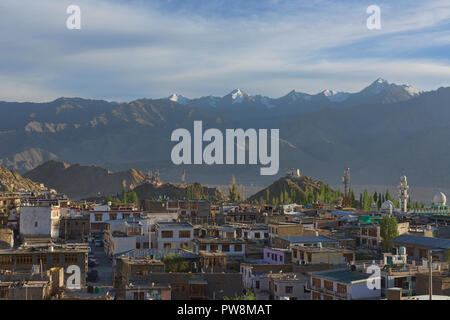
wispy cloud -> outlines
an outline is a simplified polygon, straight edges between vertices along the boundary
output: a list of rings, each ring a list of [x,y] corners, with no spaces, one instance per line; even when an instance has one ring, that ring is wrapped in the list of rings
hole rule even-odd
[[[373,3],[357,1],[221,0],[122,1],[86,0],[71,1],[51,0],[31,1],[3,0],[0,6],[0,24],[2,49],[0,53],[0,100],[43,101],[65,95],[99,98],[129,100],[142,97],[161,97],[176,92],[192,97],[211,94],[224,95],[234,88],[239,87],[252,93],[279,96],[294,88],[305,92],[317,92],[326,88],[350,91],[357,90],[379,76],[402,83],[407,82],[423,89],[431,89],[450,84],[450,62],[447,54],[450,43],[450,4],[446,1],[378,1],[382,11],[382,30],[371,31],[366,28],[366,7]],[[69,31],[65,27],[66,9],[69,4],[78,4],[82,11],[82,29]]]

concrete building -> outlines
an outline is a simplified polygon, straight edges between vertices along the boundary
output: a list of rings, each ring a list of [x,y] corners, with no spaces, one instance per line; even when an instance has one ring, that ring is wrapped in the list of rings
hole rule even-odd
[[[191,248],[191,241],[195,238],[193,237],[194,231],[192,225],[188,223],[168,222],[159,222],[155,225],[156,239],[156,248],[161,249],[172,249]]]
[[[432,249],[432,257],[435,262],[441,261],[445,261],[445,252],[450,249],[450,239],[435,238],[413,235],[409,235],[405,234],[397,237],[393,239],[393,246],[398,247],[406,247],[406,252],[408,256],[415,260],[428,259],[428,252]]]
[[[291,262],[291,257],[292,257],[290,249],[283,249],[277,248],[265,247],[263,250],[263,261],[268,264],[287,264]]]
[[[59,235],[60,207],[51,205],[45,206],[37,206],[23,205],[20,210],[20,235],[22,239],[27,238],[35,238],[46,237],[54,239],[58,239]]]
[[[86,283],[86,273],[88,269],[88,246],[85,244],[66,244],[62,245],[50,244],[43,245],[23,246],[16,249],[4,250],[0,250],[0,269],[7,270],[25,272],[29,274],[45,272],[50,269],[59,267],[64,268],[64,276],[66,281],[69,275],[66,271],[68,266],[75,265],[80,268],[80,281],[83,287]]]
[[[310,290],[307,288],[311,277],[302,274],[292,273],[279,273],[277,274],[268,274],[267,276],[269,280],[269,296],[271,300],[310,300],[311,296]]]
[[[292,253],[292,263],[298,265],[317,264],[340,265],[346,264],[355,261],[355,255],[354,251],[342,249],[335,248],[317,247],[308,247],[295,245],[291,247]]]
[[[103,233],[106,228],[106,221],[125,219],[139,217],[142,213],[136,206],[126,205],[113,206],[106,205],[101,206],[96,206],[91,210],[89,212],[91,228],[91,233]]]
[[[226,254],[228,260],[236,260],[243,259],[246,254],[246,244],[244,241],[240,240],[212,238],[202,238],[198,239],[193,239],[193,248],[194,252],[204,251],[211,252],[220,251]]]
[[[312,300],[346,300],[369,299],[381,299],[381,289],[368,285],[371,274],[359,272],[360,271],[352,271],[345,269],[340,270],[331,270],[316,272],[312,273],[310,287]],[[373,274],[370,282],[377,279],[380,281],[380,277],[373,277]]]
[[[288,249],[295,245],[303,246],[308,247],[338,247],[338,240],[323,236],[291,236],[289,237],[276,237],[272,239],[273,247],[277,248],[281,248]]]

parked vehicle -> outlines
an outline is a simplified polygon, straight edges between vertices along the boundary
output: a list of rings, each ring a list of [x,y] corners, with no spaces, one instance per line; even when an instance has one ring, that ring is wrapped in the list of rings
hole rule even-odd
[[[103,241],[101,240],[95,240],[94,243],[95,246],[98,247],[102,247],[103,245]]]
[[[98,264],[96,260],[97,259],[89,259],[88,262],[88,266],[90,267],[94,267],[98,265]]]
[[[92,270],[88,272],[87,273],[87,281],[90,282],[97,282],[98,280],[98,271],[96,270]]]

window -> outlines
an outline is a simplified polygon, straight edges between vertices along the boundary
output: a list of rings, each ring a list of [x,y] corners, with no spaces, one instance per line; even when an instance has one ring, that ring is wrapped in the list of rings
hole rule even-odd
[[[130,215],[129,213],[123,213],[123,219],[127,219],[131,216]]]
[[[171,247],[171,243],[164,243],[164,249],[170,249]]]
[[[144,292],[134,292],[134,300],[144,300]]]
[[[280,258],[279,261],[282,262],[283,262],[283,256],[278,257]]]
[[[12,256],[8,255],[4,255],[6,256],[0,256],[0,267],[12,267],[13,265],[13,261]]]
[[[189,246],[190,245],[186,242],[182,242],[180,245],[181,248],[186,248],[186,250]]]
[[[200,246],[199,244],[199,250],[207,251],[206,250],[206,245],[205,244],[201,244]]]
[[[225,252],[229,252],[230,250],[230,245],[228,244],[223,244],[222,247],[222,251]]]
[[[270,258],[270,254],[271,253],[267,252],[267,258]]]
[[[179,231],[179,238],[190,238],[191,234],[192,233],[188,230],[186,231]]]
[[[285,292],[286,294],[290,294],[293,293],[293,287],[291,286],[286,286],[285,288]]]
[[[214,251],[218,250],[218,245],[216,244],[211,244],[210,247],[210,251]]]
[[[235,243],[234,248],[236,252],[241,252],[242,250],[242,245],[240,244],[236,244]]]
[[[19,266],[27,266],[32,265],[32,255],[17,255],[16,258],[16,264]]]
[[[110,220],[117,220],[117,214],[115,213],[111,213],[110,215],[109,213]]]
[[[140,249],[140,243],[138,242],[136,242],[136,249]]]
[[[260,288],[260,281],[256,281],[255,284],[255,288],[258,289]]]
[[[172,238],[173,236],[173,231],[161,231],[161,237],[164,238]]]
[[[268,233],[264,233],[264,238],[268,238],[269,236],[269,234]]]
[[[102,214],[95,214],[95,221],[98,221],[96,222],[101,221],[102,221]]]
[[[38,226],[38,222],[36,221],[34,225],[35,228],[39,227]]]
[[[260,238],[260,233],[258,232],[255,233],[255,238],[258,239]]]
[[[65,262],[66,266],[68,263],[69,265],[72,264],[76,264],[77,262],[77,255],[75,254],[65,254]]]

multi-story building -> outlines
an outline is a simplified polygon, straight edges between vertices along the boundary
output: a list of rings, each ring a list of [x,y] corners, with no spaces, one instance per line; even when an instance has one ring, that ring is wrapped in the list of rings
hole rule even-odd
[[[450,249],[450,239],[436,238],[413,235],[404,234],[397,237],[393,239],[393,246],[398,247],[406,247],[406,254],[410,257],[415,260],[428,259],[428,253],[431,251],[433,261],[446,261],[445,252]]]
[[[93,209],[89,211],[90,219],[90,223],[91,233],[103,233],[106,227],[106,222],[112,220],[118,220],[139,217],[142,213],[136,206],[132,205],[120,205],[112,207],[108,205],[94,206]]]
[[[286,264],[291,263],[291,250],[289,249],[283,249],[277,248],[265,247],[263,250],[263,260],[265,263],[272,264]]]
[[[155,224],[156,242],[156,248],[161,249],[170,249],[191,248],[191,242],[193,239],[194,230],[192,225],[188,223],[170,222],[159,222]]]
[[[314,229],[308,228],[298,223],[290,223],[281,222],[277,223],[268,223],[269,239],[271,244],[273,245],[273,239],[276,238],[292,237],[311,236],[317,236],[318,232]]]
[[[25,204],[21,206],[20,213],[20,235],[22,239],[27,238],[48,238],[57,239],[59,236],[60,208],[59,206],[51,205],[43,205],[41,206]]]
[[[246,254],[246,243],[239,239],[230,239],[208,238],[193,239],[193,248],[194,252],[204,251],[211,252],[220,251],[226,254],[228,260],[236,260],[243,259]]]
[[[283,273],[273,274],[267,274],[269,281],[269,296],[271,300],[310,300],[311,294],[309,289],[307,289],[310,278],[311,277],[300,274],[294,273]]]
[[[344,300],[367,299],[380,299],[382,290],[375,285],[371,285],[372,281],[380,281],[380,276],[375,276],[372,274],[356,271],[352,271],[345,269],[340,270],[331,270],[316,272],[312,273],[310,285],[311,295],[311,300]]]
[[[316,247],[308,247],[295,245],[291,247],[292,253],[292,263],[297,265],[316,264],[341,265],[346,264],[355,260],[355,255],[354,251],[336,248]]]
[[[71,275],[67,272],[67,267],[74,265],[80,267],[80,281],[82,286],[86,285],[86,273],[88,269],[88,253],[89,249],[86,244],[66,244],[62,245],[48,244],[41,245],[23,246],[16,249],[10,249],[0,250],[0,269],[7,270],[11,270],[25,272],[29,274],[45,272],[53,268],[58,267],[64,268],[64,276],[66,280]]]
[[[0,192],[0,226],[15,226],[18,222],[18,214],[20,206],[21,201],[20,194],[12,192]]]

